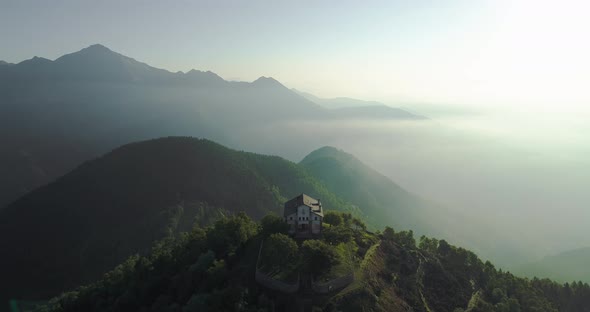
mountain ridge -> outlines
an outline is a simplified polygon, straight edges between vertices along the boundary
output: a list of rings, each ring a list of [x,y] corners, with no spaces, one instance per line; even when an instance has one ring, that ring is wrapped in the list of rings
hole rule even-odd
[[[371,168],[352,155],[334,147],[326,146],[310,152],[299,164],[305,167],[329,188],[335,191],[338,196],[358,206],[363,206],[372,223],[381,227],[391,225],[399,229],[412,229],[420,233],[441,236],[440,233],[434,232],[424,224],[420,224],[421,217],[419,211],[427,207],[421,198],[407,191],[382,174]],[[440,216],[444,215],[444,211],[439,211]]]
[[[495,240],[480,233],[493,232],[493,226],[449,207],[426,199],[405,189],[386,176],[375,170],[353,155],[335,147],[328,146],[314,150],[298,163],[303,166],[337,196],[357,206],[362,208],[366,221],[374,227],[392,226],[397,230],[413,230],[415,234],[441,238],[455,244],[469,248],[485,259],[506,265],[506,256],[508,252]],[[511,255],[516,251],[510,250]]]
[[[262,76],[255,80],[250,82],[234,81],[227,81],[215,73],[209,70],[205,71],[194,69],[184,72],[181,71],[174,73],[165,69],[154,67],[148,64],[114,51],[107,47],[101,44],[94,44],[75,52],[65,54],[53,60],[36,56],[30,59],[24,60],[16,64],[15,71],[19,68],[43,65],[48,66],[52,69],[62,66],[68,66],[73,67],[77,70],[88,70],[87,66],[94,66],[107,65],[107,68],[112,67],[113,63],[117,63],[120,66],[127,67],[131,70],[140,71],[140,75],[148,73],[151,75],[158,74],[162,76],[157,79],[162,80],[176,80],[175,78],[181,77],[186,80],[197,77],[201,78],[206,77],[227,84],[233,83],[255,85],[269,87],[286,87],[274,78]],[[70,72],[49,73],[41,71],[30,73],[32,75],[51,75],[51,78],[62,78],[68,74],[72,74],[71,69]],[[136,82],[140,81],[135,76],[141,76],[136,73],[126,73],[132,76],[126,77],[122,80]],[[0,64],[5,65],[12,64],[7,62],[0,61]]]
[[[250,148],[261,144],[258,133],[263,127],[280,125],[274,136],[287,142],[294,131],[280,129],[300,123],[347,120],[351,117],[330,111],[292,91],[273,78],[262,77],[252,82],[229,82],[211,71],[192,70],[186,73],[174,73],[151,66],[116,52],[102,45],[94,45],[66,55],[53,60],[33,58],[12,66],[0,66],[0,143],[4,148],[0,152],[0,171],[8,173],[0,178],[0,208],[19,196],[64,174],[83,161],[104,153],[117,146],[130,142],[165,136],[195,136],[206,137],[236,148]],[[285,158],[300,152],[295,145],[287,145],[279,150]]]
[[[357,118],[380,119],[398,119],[415,120],[428,119],[427,117],[415,114],[398,107],[393,107],[377,101],[368,101],[345,97],[327,98],[320,98],[310,93],[301,91],[293,88],[291,90],[305,98],[323,107],[328,109],[335,115],[341,118]]]
[[[11,256],[0,259],[0,272],[5,282],[0,284],[0,294],[17,298],[40,299],[55,295],[59,292],[96,279],[133,253],[146,253],[155,241],[188,229],[195,221],[205,224],[223,214],[244,211],[257,220],[271,211],[280,215],[283,201],[302,192],[321,198],[325,206],[358,214],[358,209],[335,196],[303,168],[280,157],[261,155],[233,150],[208,140],[183,137],[169,137],[124,145],[94,160],[88,161],[56,181],[29,193],[0,211],[0,250],[11,250]]]

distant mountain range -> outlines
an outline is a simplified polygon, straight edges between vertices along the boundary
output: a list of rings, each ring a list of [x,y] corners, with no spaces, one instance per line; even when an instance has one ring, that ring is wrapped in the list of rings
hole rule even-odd
[[[363,118],[416,119],[415,115],[376,111],[374,107],[340,111],[327,109],[287,88],[273,78],[262,77],[253,82],[238,82],[226,81],[214,73],[195,70],[174,73],[153,67],[112,51],[101,45],[93,45],[80,51],[65,55],[53,61],[37,57],[9,66],[0,66],[0,143],[3,147],[0,156],[0,208],[19,196],[64,174],[85,160],[95,157],[119,145],[139,140],[172,135],[185,135],[206,137],[234,147],[243,148],[261,144],[259,133],[247,132],[274,124],[291,124],[313,120],[333,121]],[[286,156],[301,152],[299,146],[286,143],[278,149]],[[273,131],[273,138],[285,137],[294,133],[289,130]]]
[[[341,118],[358,118],[381,119],[426,119],[426,117],[414,114],[402,109],[389,106],[376,101],[367,101],[344,97],[332,98],[320,98],[312,94],[294,89],[291,89],[295,92],[315,103],[331,110],[333,114]]]
[[[327,108],[333,109],[342,108],[359,107],[382,106],[386,106],[385,104],[375,101],[367,101],[356,99],[344,97],[330,98],[321,98],[313,94],[295,89],[291,89],[295,92],[306,98],[311,101],[320,105]]]

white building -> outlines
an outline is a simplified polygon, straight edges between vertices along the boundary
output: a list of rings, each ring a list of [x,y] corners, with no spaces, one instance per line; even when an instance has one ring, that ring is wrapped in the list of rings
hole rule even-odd
[[[322,229],[323,211],[320,201],[304,194],[298,196],[284,203],[284,216],[285,220],[290,226],[289,233],[293,234],[297,237],[311,237],[309,236],[320,234]]]

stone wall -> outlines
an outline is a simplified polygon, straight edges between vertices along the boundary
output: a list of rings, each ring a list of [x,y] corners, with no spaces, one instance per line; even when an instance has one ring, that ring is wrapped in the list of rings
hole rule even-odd
[[[290,294],[295,293],[299,290],[300,284],[300,277],[299,274],[297,280],[293,285],[273,278],[259,270],[259,266],[260,258],[263,246],[263,242],[261,242],[256,266],[255,279],[259,284],[268,288],[274,290]]]
[[[336,278],[324,283],[317,282],[313,282],[311,286],[313,291],[317,293],[324,294],[337,290],[341,289],[351,284],[354,280],[354,273],[349,274],[341,277]]]
[[[299,275],[297,281],[293,284],[289,284],[285,282],[275,279],[269,276],[258,270],[256,270],[255,277],[256,281],[261,285],[274,290],[289,294],[295,293],[299,290],[300,284]]]

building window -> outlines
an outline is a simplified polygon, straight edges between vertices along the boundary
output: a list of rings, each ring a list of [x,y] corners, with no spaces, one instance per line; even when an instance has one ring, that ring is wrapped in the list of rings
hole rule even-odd
[[[316,215],[315,219],[317,222],[318,219]]]

